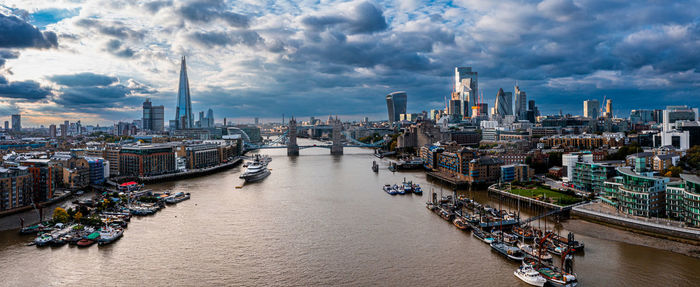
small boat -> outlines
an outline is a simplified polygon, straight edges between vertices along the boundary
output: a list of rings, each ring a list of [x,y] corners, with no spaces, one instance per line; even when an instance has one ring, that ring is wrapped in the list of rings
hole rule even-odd
[[[53,238],[50,234],[46,233],[44,233],[40,235],[36,237],[36,238],[34,241],[35,245],[39,247],[45,246],[49,244],[50,244],[53,239]]]
[[[537,259],[538,258],[545,261],[552,261],[553,257],[549,254],[544,252],[540,253],[539,250],[530,245],[520,242],[518,242],[517,247],[521,249],[525,254],[526,256]]]
[[[413,192],[413,183],[410,181],[406,181],[405,177],[402,183],[403,190],[406,192]]]
[[[387,184],[383,187],[383,190],[387,193],[391,195],[396,195],[398,193],[391,185]]]
[[[454,218],[454,213],[451,212],[441,208],[440,207],[439,214],[443,219],[448,221],[452,221],[453,216]]]
[[[402,195],[406,194],[406,190],[405,190],[403,185],[394,185],[394,189],[398,192],[397,193]]]
[[[372,168],[373,172],[378,173],[379,169],[379,165],[375,162],[377,161],[373,161]]]
[[[512,232],[520,238],[525,241],[530,241],[534,239],[535,237],[531,229],[528,229],[517,226],[513,227]]]
[[[432,211],[434,211],[438,208],[431,202],[426,202],[426,208]]]
[[[514,271],[514,275],[521,280],[529,285],[541,287],[548,281],[542,276],[541,276],[539,272],[534,269],[529,265],[521,265],[518,269]]]
[[[577,280],[576,275],[560,271],[559,269],[553,266],[549,266],[543,263],[538,263],[537,259],[525,258],[522,263],[532,266],[533,269],[540,273],[541,276],[547,280],[548,285],[552,286],[565,287],[574,287],[578,284]]]
[[[549,252],[555,255],[562,255],[566,248],[558,245],[550,241],[545,241],[544,244],[544,248]]]
[[[489,234],[477,228],[472,227],[472,235],[475,237],[488,244],[491,244],[494,240],[494,238]]]
[[[569,233],[569,237],[572,239],[569,243],[569,239],[567,237],[563,237],[556,234],[552,232],[549,232],[549,236],[548,239],[549,239],[554,243],[559,246],[570,246],[570,249],[574,252],[579,252],[584,251],[585,246],[583,242],[581,242],[574,240],[573,241],[574,237],[573,233]]]
[[[77,245],[80,247],[86,247],[90,246],[96,242],[96,240],[98,240],[100,236],[100,233],[98,232],[93,232],[88,235],[84,237],[77,242]]]
[[[495,241],[490,244],[490,245],[492,249],[497,251],[508,258],[512,260],[518,261],[522,261],[525,257],[524,253],[518,248],[509,245],[504,242],[499,241]]]
[[[466,231],[467,230],[469,230],[470,226],[466,223],[464,221],[461,217],[456,217],[453,221],[453,223],[458,229]]]
[[[99,238],[97,239],[98,245],[105,245],[113,242],[118,239],[122,237],[123,233],[123,229],[118,227],[117,227],[110,226],[102,228],[99,232]]]
[[[422,194],[423,191],[422,190],[419,184],[413,184],[413,193],[416,194]]]
[[[512,246],[516,246],[515,245],[518,241],[518,237],[515,235],[505,232],[500,231],[502,230],[498,230],[493,232],[493,236],[497,238],[500,238],[503,242]]]
[[[179,192],[175,194],[167,197],[163,200],[168,204],[174,204],[190,199],[190,193]]]
[[[84,193],[84,192],[85,191],[79,190],[74,194],[78,196],[85,194]]]

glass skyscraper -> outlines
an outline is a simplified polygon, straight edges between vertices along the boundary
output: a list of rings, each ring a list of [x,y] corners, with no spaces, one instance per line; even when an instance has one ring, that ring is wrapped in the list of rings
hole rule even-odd
[[[188,129],[193,127],[193,116],[192,111],[189,84],[186,69],[186,61],[183,55],[181,63],[181,70],[179,82],[178,95],[178,100],[176,110],[176,115],[175,119],[178,129]]]
[[[407,92],[393,92],[386,96],[387,105],[388,109],[388,119],[390,123],[396,122],[400,119],[400,115],[406,113],[407,101]]]

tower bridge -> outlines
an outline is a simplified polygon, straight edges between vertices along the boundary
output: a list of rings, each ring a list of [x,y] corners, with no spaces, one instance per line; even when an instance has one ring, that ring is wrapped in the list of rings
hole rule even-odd
[[[361,147],[374,148],[379,147],[385,142],[383,140],[369,144],[361,142],[356,139],[352,138],[348,131],[343,131],[343,127],[341,121],[337,118],[332,121],[331,144],[297,145],[297,133],[298,129],[296,121],[293,117],[287,125],[287,131],[269,143],[262,145],[258,145],[245,142],[245,150],[268,149],[278,149],[287,148],[287,156],[298,156],[301,149],[314,148],[329,148],[332,155],[342,155],[345,147]],[[346,141],[343,141],[343,134],[345,137]]]

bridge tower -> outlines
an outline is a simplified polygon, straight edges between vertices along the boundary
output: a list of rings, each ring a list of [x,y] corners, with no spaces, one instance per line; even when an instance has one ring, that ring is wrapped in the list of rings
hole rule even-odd
[[[331,154],[334,155],[342,155],[343,153],[343,146],[341,142],[341,134],[342,124],[340,120],[336,117],[332,122],[332,137]]]
[[[289,122],[287,136],[288,136],[287,151],[288,156],[298,156],[299,154],[299,147],[297,144],[297,133],[296,120],[292,117]]]

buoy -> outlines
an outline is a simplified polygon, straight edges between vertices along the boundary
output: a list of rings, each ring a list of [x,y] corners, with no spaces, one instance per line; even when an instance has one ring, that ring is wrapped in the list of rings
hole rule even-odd
[[[234,187],[237,189],[240,189],[244,186],[242,185]]]

